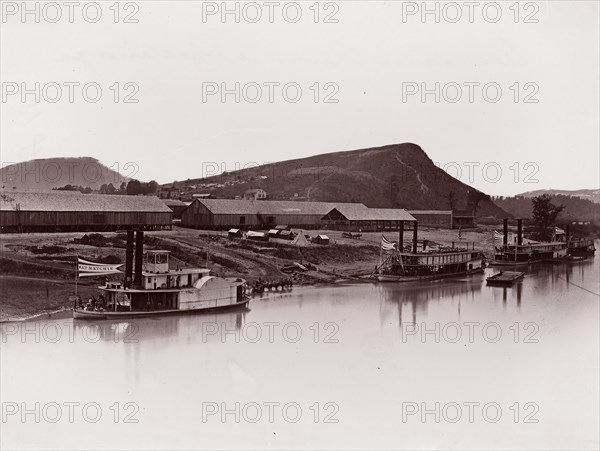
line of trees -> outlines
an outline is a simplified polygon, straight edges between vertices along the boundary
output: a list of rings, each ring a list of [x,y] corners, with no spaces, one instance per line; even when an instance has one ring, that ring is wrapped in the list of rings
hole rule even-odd
[[[149,182],[140,182],[139,180],[131,179],[128,183],[122,182],[117,189],[112,183],[110,183],[101,185],[97,193],[103,194],[126,195],[140,195],[155,194],[159,188],[159,184],[153,180]],[[78,191],[85,194],[92,193],[93,189],[90,187],[85,187],[67,184],[65,186],[57,188],[53,188],[53,190],[62,191]]]
[[[126,184],[124,181],[119,187],[119,189],[115,188],[112,183],[102,185],[99,190],[99,194],[115,194],[126,195],[153,194],[157,192],[159,186],[157,182],[153,180],[147,183],[132,179]]]

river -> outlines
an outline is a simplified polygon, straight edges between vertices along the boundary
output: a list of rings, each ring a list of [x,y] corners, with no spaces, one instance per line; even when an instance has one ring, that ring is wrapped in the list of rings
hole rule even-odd
[[[510,289],[487,287],[483,276],[462,277],[421,284],[359,284],[295,289],[288,293],[269,293],[251,301],[248,311],[94,323],[61,319],[3,324],[0,360],[2,413],[0,446],[4,449],[43,448],[78,449],[385,448],[408,449],[481,449],[484,442],[494,449],[566,449],[599,447],[599,325],[600,265],[597,257],[586,261],[530,268],[522,282]]]

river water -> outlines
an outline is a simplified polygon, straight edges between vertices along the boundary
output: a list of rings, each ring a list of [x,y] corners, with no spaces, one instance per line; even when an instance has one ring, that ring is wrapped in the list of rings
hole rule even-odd
[[[483,275],[417,284],[367,284],[293,289],[292,293],[270,293],[251,301],[249,311],[94,323],[60,319],[3,325],[0,361],[2,413],[0,446],[4,449],[31,448],[87,449],[317,448],[480,449],[485,442],[493,449],[599,449],[599,321],[600,267],[597,256],[593,260],[531,268],[522,282],[509,289],[486,287]]]

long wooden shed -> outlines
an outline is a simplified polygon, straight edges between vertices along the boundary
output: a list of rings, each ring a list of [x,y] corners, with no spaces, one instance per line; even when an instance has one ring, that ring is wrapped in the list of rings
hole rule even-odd
[[[0,195],[0,231],[5,232],[62,232],[85,231],[109,231],[130,229],[145,230],[163,230],[172,228],[172,211],[156,196],[141,196],[86,194],[68,191],[28,192],[2,191]]]

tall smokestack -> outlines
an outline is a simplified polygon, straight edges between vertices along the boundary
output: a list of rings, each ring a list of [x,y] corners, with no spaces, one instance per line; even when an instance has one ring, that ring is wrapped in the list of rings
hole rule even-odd
[[[566,243],[568,244],[570,240],[570,227],[569,223],[566,227],[566,237],[565,235]]]
[[[134,285],[139,288],[141,287],[142,283],[143,253],[143,239],[144,235],[143,231],[137,231],[136,234],[135,262],[135,270]]]
[[[134,230],[128,230],[127,233],[126,259],[125,266],[125,281],[124,283],[125,287],[130,287],[132,283],[133,269],[133,263],[134,241]]]
[[[418,231],[418,225],[416,221],[414,221],[413,224],[413,242],[412,251],[413,253],[417,253],[417,249]]]
[[[518,219],[517,222],[517,243],[518,245],[522,245],[522,223],[522,219]]]
[[[503,225],[503,245],[507,245],[508,243],[508,219],[506,218],[504,218]]]
[[[403,250],[403,246],[404,228],[404,221],[400,221],[399,228],[399,245],[398,243],[399,251],[402,252]]]

